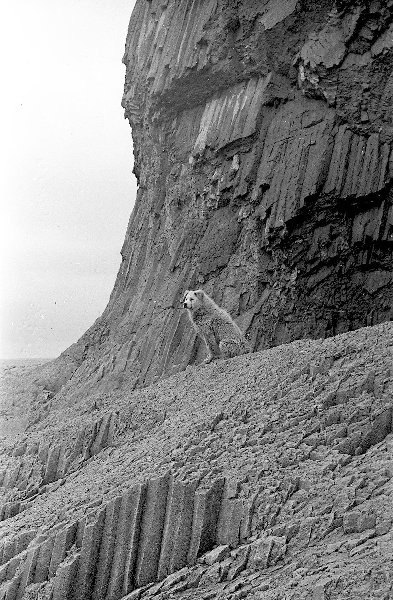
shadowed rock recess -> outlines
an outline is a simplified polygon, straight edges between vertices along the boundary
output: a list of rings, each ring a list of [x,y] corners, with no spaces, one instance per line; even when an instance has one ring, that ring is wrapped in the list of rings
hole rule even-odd
[[[71,378],[73,389],[114,389],[126,380],[142,386],[202,359],[205,353],[181,308],[183,290],[202,287],[240,322],[255,351],[305,337],[325,337],[392,319],[393,285],[393,81],[393,2],[269,0],[180,0],[137,0],[129,27],[125,49],[126,81],[122,105],[132,128],[138,193],[121,252],[122,262],[108,306],[93,326],[47,370],[46,387],[55,392]]]
[[[126,80],[123,105],[133,133],[138,193],[121,253],[122,263],[106,310],[82,338],[56,360],[40,366],[1,367],[0,378],[0,600],[321,600],[391,600],[393,596],[393,322],[393,145],[393,0],[372,2],[277,0],[136,0],[125,47]],[[255,352],[201,366],[206,350],[195,337],[181,303],[184,289],[202,287],[242,326]]]

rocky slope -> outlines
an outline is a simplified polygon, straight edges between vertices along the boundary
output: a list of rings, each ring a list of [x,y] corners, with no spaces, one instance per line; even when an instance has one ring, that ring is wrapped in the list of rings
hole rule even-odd
[[[393,199],[392,195],[393,77],[393,3],[374,1],[226,0],[137,0],[129,27],[124,58],[127,69],[123,105],[133,133],[138,194],[121,253],[122,262],[108,306],[99,320],[47,370],[43,383],[54,394],[70,380],[70,389],[80,395],[93,389],[110,390],[127,383],[140,387],[201,360],[204,352],[179,304],[185,289],[203,286],[245,329],[255,351],[304,337],[323,337],[389,320],[392,316],[393,286]]]
[[[33,415],[42,414],[37,405],[49,405],[46,417],[34,422],[17,439],[1,436],[0,599],[107,600],[145,598],[185,598],[318,599],[391,599],[393,591],[393,324],[387,323],[323,340],[303,340],[257,353],[195,367],[140,390],[124,389],[100,396],[63,402],[34,394],[36,370],[8,370],[2,376],[2,389],[9,400],[3,419],[26,414],[32,401]]]
[[[241,0],[137,0],[128,33],[124,58],[127,71],[123,105],[133,133],[138,194],[122,250],[122,263],[106,310],[84,336],[56,360],[38,368],[4,369],[1,380],[0,446],[0,600],[128,600],[142,598],[287,600],[392,599],[393,451],[393,259],[393,102],[393,2]],[[202,367],[205,350],[195,337],[180,302],[184,289],[202,286],[235,317],[246,332],[254,353]]]

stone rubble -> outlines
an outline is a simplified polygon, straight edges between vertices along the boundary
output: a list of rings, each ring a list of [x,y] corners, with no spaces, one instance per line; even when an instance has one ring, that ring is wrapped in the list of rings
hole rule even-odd
[[[90,599],[152,598],[258,598],[307,597],[338,598],[388,598],[392,592],[393,460],[393,328],[389,323],[325,340],[298,342],[258,353],[190,369],[145,389],[110,395],[101,402],[102,419],[107,421],[109,404],[118,423],[110,445],[65,474],[63,483],[42,484],[43,493],[35,495],[23,512],[7,517],[0,525],[0,598],[31,600],[41,598]],[[20,450],[45,441],[49,448],[74,446],[73,430],[76,416],[92,403],[83,400],[78,404],[53,406],[54,413],[6,446],[4,461],[21,460]],[[4,379],[14,390],[14,376],[5,374]],[[165,419],[155,419],[154,412],[166,411]],[[92,416],[85,412],[86,427]]]

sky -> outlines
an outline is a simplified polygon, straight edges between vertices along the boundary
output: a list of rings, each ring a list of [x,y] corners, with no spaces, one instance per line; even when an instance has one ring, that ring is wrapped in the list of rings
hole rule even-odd
[[[120,252],[136,193],[136,180],[132,173],[133,161],[131,131],[120,106],[126,69],[122,62],[128,24],[135,0],[15,0],[3,10],[0,37],[2,62],[1,129],[2,146],[0,171],[2,207],[0,245],[0,359],[55,357],[79,338],[103,311],[109,299],[120,263]]]

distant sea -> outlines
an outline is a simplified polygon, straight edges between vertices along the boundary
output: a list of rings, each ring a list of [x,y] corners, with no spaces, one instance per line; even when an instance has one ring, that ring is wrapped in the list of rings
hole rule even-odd
[[[53,358],[19,358],[15,359],[0,359],[0,372],[4,372],[6,370],[11,368],[24,367],[29,367],[38,366],[47,362],[53,360]]]

